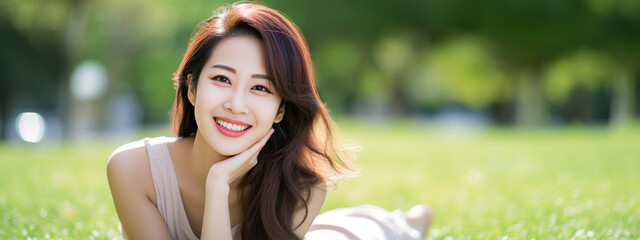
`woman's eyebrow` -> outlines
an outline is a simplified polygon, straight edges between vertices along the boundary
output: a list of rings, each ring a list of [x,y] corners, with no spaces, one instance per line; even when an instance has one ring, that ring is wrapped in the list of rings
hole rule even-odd
[[[216,64],[211,67],[212,68],[219,68],[224,69],[233,73],[236,73],[236,70],[234,68],[224,65],[220,64]]]
[[[216,64],[211,67],[212,68],[218,68],[223,69],[229,71],[233,73],[236,73],[236,70],[233,68],[232,67],[221,64]],[[265,74],[254,74],[250,76],[253,78],[260,78],[270,80],[272,80],[272,78]]]
[[[270,80],[272,80],[272,78],[265,74],[254,74],[250,76],[253,78],[260,78]]]

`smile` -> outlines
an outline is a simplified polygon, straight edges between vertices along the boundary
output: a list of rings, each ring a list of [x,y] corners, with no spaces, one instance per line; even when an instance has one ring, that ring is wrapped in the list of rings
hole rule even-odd
[[[242,135],[248,131],[251,127],[251,125],[246,124],[242,122],[236,121],[229,119],[223,119],[216,117],[214,119],[216,123],[216,125],[219,131],[223,134],[230,137],[238,137]]]

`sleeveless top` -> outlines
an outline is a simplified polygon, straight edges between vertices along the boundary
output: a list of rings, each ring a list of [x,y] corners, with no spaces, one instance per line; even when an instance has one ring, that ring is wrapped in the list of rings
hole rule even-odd
[[[371,239],[375,240],[390,239],[417,240],[425,238],[422,233],[409,226],[399,210],[391,212],[376,206],[368,205],[362,205],[353,207],[333,209],[317,216],[303,239],[308,240],[324,239],[345,240]],[[182,200],[172,160],[167,143],[176,141],[176,138],[161,137],[144,138],[157,199],[157,207],[169,230],[174,240],[195,240],[199,239],[193,232],[190,226]],[[233,239],[240,239],[239,224],[231,228]]]
[[[168,138],[163,136],[154,138],[144,138],[144,141],[149,160],[151,172],[156,194],[157,203],[157,207],[169,230],[174,240],[195,240],[199,239],[194,233],[189,223],[183,203],[172,159],[166,142],[174,142],[176,138]],[[239,224],[232,228],[232,235],[234,239],[240,239]]]

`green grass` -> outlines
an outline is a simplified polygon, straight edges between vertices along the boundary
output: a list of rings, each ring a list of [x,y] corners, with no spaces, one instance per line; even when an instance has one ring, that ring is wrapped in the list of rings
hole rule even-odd
[[[402,121],[385,124],[365,123],[353,120],[342,120],[337,123],[343,128],[343,135],[363,147],[356,162],[361,169],[360,176],[343,182],[329,194],[322,211],[361,204],[374,204],[391,210],[396,208],[407,209],[414,204],[423,203],[430,205],[435,211],[435,219],[427,239],[591,239],[640,239],[640,129],[633,128],[617,131],[601,128],[576,127],[530,130],[492,128],[470,135],[453,135],[434,126]],[[107,157],[114,148],[130,139],[82,144],[65,144],[49,147],[0,143],[0,239],[26,238],[98,239],[113,238],[120,239],[117,230],[117,219],[106,180],[105,166]]]

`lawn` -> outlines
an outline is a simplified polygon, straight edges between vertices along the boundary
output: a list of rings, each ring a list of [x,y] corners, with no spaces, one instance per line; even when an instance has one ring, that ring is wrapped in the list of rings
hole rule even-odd
[[[414,204],[425,203],[434,209],[436,217],[426,239],[640,239],[640,128],[613,131],[607,128],[577,127],[522,130],[507,128],[490,128],[465,134],[422,123],[396,121],[390,124],[368,123],[355,120],[343,120],[338,122],[343,129],[343,136],[362,146],[357,162],[361,169],[360,176],[344,181],[329,194],[322,211],[342,207],[364,204],[374,204],[389,209],[407,209]],[[43,146],[0,142],[0,239],[120,239],[117,229],[117,219],[106,180],[105,163],[110,152],[124,142],[139,139],[141,135],[114,140],[104,140],[80,143],[65,143],[55,146]],[[165,130],[143,134],[166,134]]]

